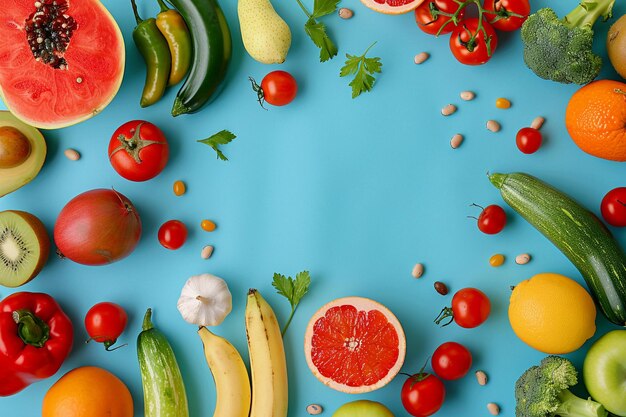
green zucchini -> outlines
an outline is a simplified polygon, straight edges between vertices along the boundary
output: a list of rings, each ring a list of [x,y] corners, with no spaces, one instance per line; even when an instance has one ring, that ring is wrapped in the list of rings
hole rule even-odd
[[[193,49],[192,62],[189,74],[177,95],[172,110],[172,115],[177,116],[181,114],[196,112],[216,96],[225,78],[232,54],[232,41],[228,24],[217,0],[168,0],[180,13],[184,19],[190,31]]]
[[[530,175],[522,173],[500,174],[495,172],[488,176],[493,185],[499,189],[505,202],[516,211],[560,249],[577,268],[585,280],[602,312],[611,322],[626,327],[626,256],[607,228],[597,216],[560,191]]]
[[[144,396],[144,417],[188,417],[189,413],[185,388],[181,373],[171,346],[162,332],[154,328],[151,319],[151,309],[148,309],[144,318],[142,330],[137,339],[137,350],[141,373]]]

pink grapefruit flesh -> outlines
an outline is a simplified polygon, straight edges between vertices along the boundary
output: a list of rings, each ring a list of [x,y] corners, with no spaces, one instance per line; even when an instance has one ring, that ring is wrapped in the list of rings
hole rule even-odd
[[[412,11],[418,7],[425,0],[361,0],[362,3],[367,7],[377,12],[385,14],[403,14]]]
[[[26,123],[36,127],[49,129],[65,127],[87,119],[103,110],[112,100],[120,87],[124,71],[125,57],[124,41],[118,25],[105,7],[97,0],[56,0],[57,5],[62,5],[61,10],[49,0],[4,0],[0,17],[0,95],[5,104],[14,115]],[[33,34],[33,19],[42,15],[45,6],[46,13],[54,17],[40,17],[48,31],[57,17],[55,38],[46,39],[41,35]],[[41,46],[52,40],[49,53]],[[58,36],[62,36],[62,43],[55,44]],[[52,53],[56,57],[52,63],[48,59]]]
[[[391,381],[398,373],[404,361],[406,350],[406,339],[400,323],[393,313],[381,304],[370,299],[359,297],[348,297],[335,300],[325,305],[313,315],[306,329],[304,347],[307,364],[313,373],[322,383],[338,391],[349,393],[365,393],[381,388]]]

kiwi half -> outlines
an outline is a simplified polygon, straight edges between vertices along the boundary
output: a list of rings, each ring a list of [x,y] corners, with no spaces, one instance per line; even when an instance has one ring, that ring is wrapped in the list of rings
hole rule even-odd
[[[36,277],[46,263],[50,249],[50,240],[47,232],[42,222],[35,216],[29,213],[21,211],[1,211],[0,216],[0,285],[11,287],[21,286]]]

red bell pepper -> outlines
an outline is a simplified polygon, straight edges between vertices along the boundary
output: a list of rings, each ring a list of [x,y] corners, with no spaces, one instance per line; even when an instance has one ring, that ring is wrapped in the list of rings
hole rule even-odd
[[[72,347],[73,341],[73,327],[71,321],[52,297],[43,293],[18,292],[7,297],[0,302],[0,396],[7,396],[15,394],[34,382],[51,376],[57,372],[68,355]]]

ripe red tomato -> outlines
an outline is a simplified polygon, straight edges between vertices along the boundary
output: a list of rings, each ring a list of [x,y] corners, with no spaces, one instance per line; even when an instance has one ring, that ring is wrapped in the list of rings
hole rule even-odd
[[[485,0],[483,7],[488,11],[484,15],[495,29],[503,31],[514,31],[519,29],[530,14],[531,8],[528,0]]]
[[[457,60],[462,63],[468,65],[480,65],[485,63],[490,60],[497,47],[498,39],[496,32],[490,24],[484,19],[482,23],[482,29],[479,28],[479,20],[476,18],[469,18],[463,20],[452,32],[450,39],[450,49]]]
[[[87,313],[84,321],[86,330],[91,339],[99,343],[103,343],[107,351],[112,350],[110,348],[118,339],[125,329],[128,321],[127,314],[123,308],[115,303],[107,302],[101,302],[91,307]]]
[[[613,189],[606,194],[602,200],[601,205],[601,214],[605,221],[611,225],[617,227],[626,227],[626,187],[619,187]]]
[[[110,161],[113,167],[123,178],[133,181],[146,181],[158,175],[166,166],[169,156],[169,147],[164,134],[158,127],[149,122],[141,120],[133,120],[122,125],[114,132],[109,142],[108,153]]]
[[[464,328],[473,328],[478,326],[486,321],[490,313],[490,300],[483,292],[475,288],[465,288],[456,292],[452,299],[451,307],[444,308],[435,320],[435,324],[440,324],[445,318],[452,318],[444,326],[448,325],[453,320],[458,325]]]
[[[441,378],[445,380],[454,380],[459,379],[466,375],[470,369],[472,364],[472,356],[469,350],[464,346],[455,342],[446,342],[438,347],[433,354],[431,361],[432,367],[435,373]]]
[[[541,147],[542,141],[542,135],[539,130],[529,127],[524,127],[517,132],[516,138],[516,142],[518,149],[522,152],[526,154],[531,154],[537,151]]]
[[[413,416],[418,417],[427,417],[437,412],[441,407],[445,399],[445,386],[436,376],[426,373],[418,373],[407,378],[402,387],[401,392],[401,401],[406,411]]]
[[[158,239],[161,245],[166,248],[172,250],[176,250],[183,246],[187,238],[187,229],[184,223],[178,220],[169,220],[160,227],[158,231]]]
[[[503,208],[497,205],[490,205],[484,208],[477,205],[474,205],[481,208],[482,210],[477,220],[477,225],[480,231],[486,234],[496,234],[503,230],[506,224],[506,214]]]
[[[294,100],[296,96],[298,88],[296,80],[290,73],[280,70],[269,72],[263,79],[260,86],[256,83],[254,79],[250,78],[254,90],[258,95],[258,100],[261,105],[265,102],[275,106],[283,106],[288,104]]]
[[[453,0],[429,0],[420,4],[415,10],[415,19],[418,26],[425,33],[433,35],[450,33],[456,26],[453,22],[446,24],[451,18],[438,13],[441,12],[448,14],[453,14],[459,9],[460,5]],[[465,8],[458,13],[457,22],[459,22],[464,18],[465,12]],[[445,27],[439,32],[440,28],[445,25]]]

